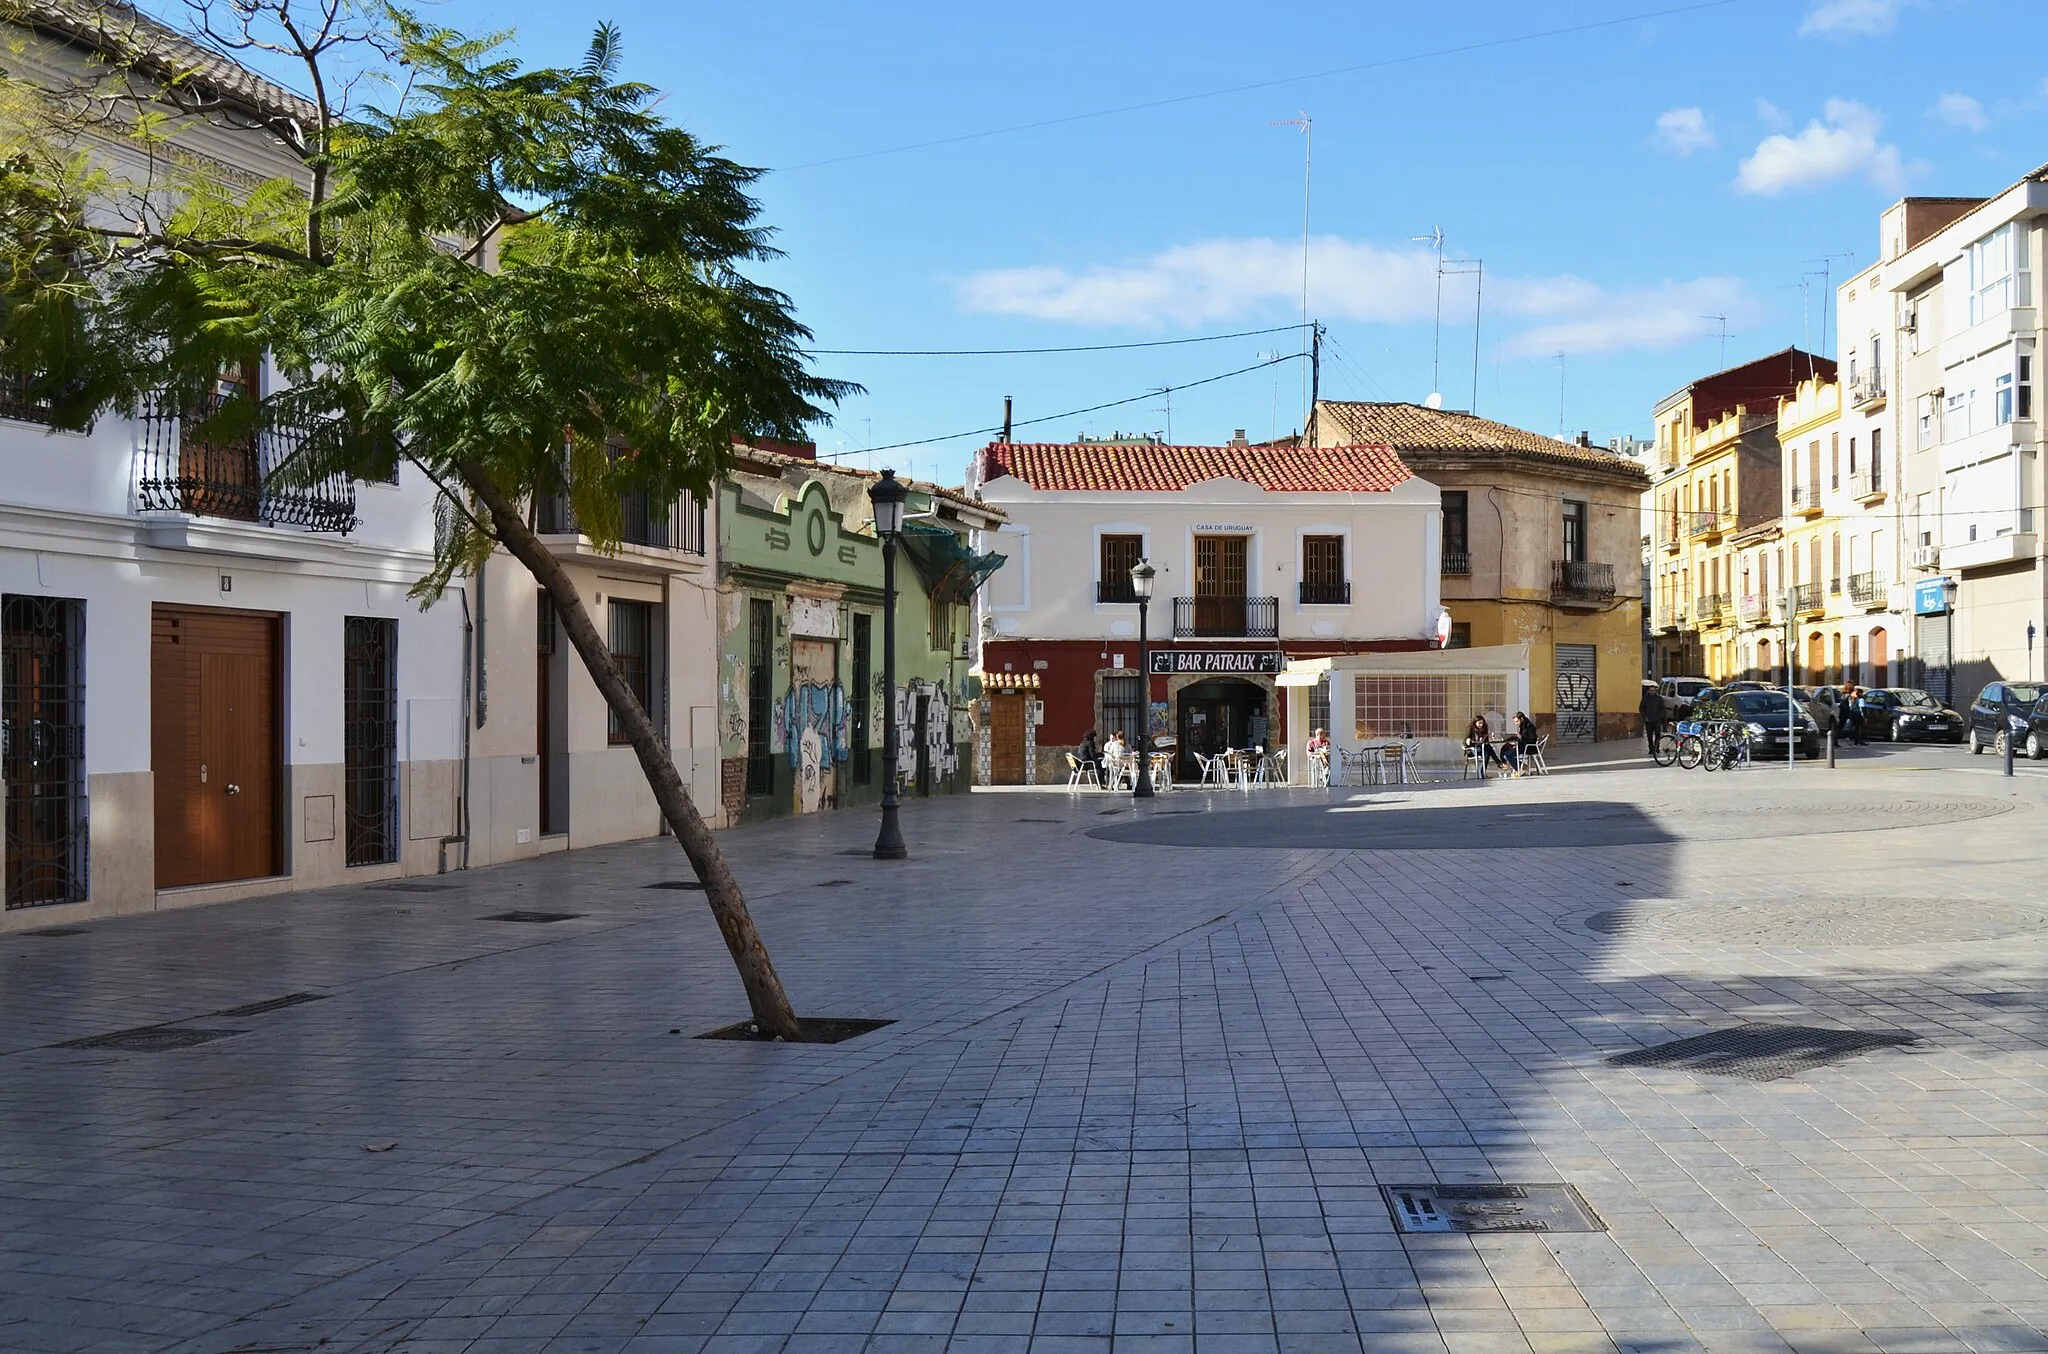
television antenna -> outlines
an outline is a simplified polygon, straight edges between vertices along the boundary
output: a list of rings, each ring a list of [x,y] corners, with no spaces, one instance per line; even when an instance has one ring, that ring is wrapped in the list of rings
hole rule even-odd
[[[1719,326],[1719,355],[1716,371],[1725,370],[1726,366],[1725,357],[1726,340],[1728,335],[1727,326],[1727,318],[1725,314],[1710,314],[1699,316],[1703,319],[1717,321]]]
[[[1442,292],[1444,235],[1441,226],[1433,227],[1430,234],[1410,237],[1412,242],[1422,242],[1430,245],[1434,256],[1435,286],[1435,323],[1433,345],[1431,392],[1437,393],[1441,391],[1440,375],[1441,302]]]
[[[1304,111],[1299,111],[1297,118],[1271,121],[1268,125],[1298,128],[1304,137],[1304,179],[1302,245],[1301,322],[1304,327],[1304,344],[1308,344],[1310,257],[1310,216],[1312,177],[1312,133],[1313,119]],[[1306,404],[1308,396],[1308,367],[1304,363],[1303,374],[1303,397]],[[1307,356],[1309,350],[1305,345],[1302,355]]]

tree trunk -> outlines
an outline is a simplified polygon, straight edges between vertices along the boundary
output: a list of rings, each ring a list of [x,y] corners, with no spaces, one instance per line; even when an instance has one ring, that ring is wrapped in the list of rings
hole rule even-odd
[[[569,574],[526,524],[515,505],[480,464],[460,459],[456,467],[488,511],[499,539],[548,592],[566,632],[634,749],[662,814],[692,864],[743,982],[755,1022],[763,1033],[795,1041],[800,1035],[799,1022],[746,906],[742,892],[690,796],[653,723],[629,687],[593,623]]]

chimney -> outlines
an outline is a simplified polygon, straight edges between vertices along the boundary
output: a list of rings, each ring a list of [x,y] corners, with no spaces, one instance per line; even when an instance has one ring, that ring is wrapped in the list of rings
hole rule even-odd
[[[1004,411],[1000,441],[1005,444],[1011,443],[1012,437],[1012,397],[1006,395],[1004,399]]]
[[[1581,447],[1590,448],[1592,445],[1590,441],[1590,436],[1588,430],[1581,430],[1578,435],[1577,444]]]
[[[1242,428],[1234,429],[1233,436],[1229,444],[1234,447],[1243,447],[1248,445],[1246,430]]]

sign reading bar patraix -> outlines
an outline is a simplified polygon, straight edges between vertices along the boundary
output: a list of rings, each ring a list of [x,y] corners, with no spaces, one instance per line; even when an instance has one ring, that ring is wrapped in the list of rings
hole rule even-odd
[[[1284,669],[1285,655],[1279,650],[1240,651],[1220,650],[1155,650],[1150,655],[1150,669],[1153,674],[1276,674]]]

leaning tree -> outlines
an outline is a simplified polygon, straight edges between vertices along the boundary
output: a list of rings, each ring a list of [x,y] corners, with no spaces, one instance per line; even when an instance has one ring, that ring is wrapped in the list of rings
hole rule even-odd
[[[272,474],[289,486],[340,474],[387,479],[406,460],[439,486],[435,569],[414,588],[424,606],[502,547],[532,571],[637,757],[660,810],[698,875],[763,1034],[795,1039],[802,1032],[738,887],[654,725],[611,656],[569,574],[533,530],[529,506],[544,496],[566,496],[584,533],[608,549],[622,538],[621,494],[674,504],[685,490],[708,499],[739,435],[795,436],[852,386],[809,374],[791,301],[741,271],[774,254],[749,189],[758,176],[658,116],[653,88],[619,79],[620,36],[602,26],[578,66],[530,69],[507,54],[503,37],[472,39],[401,11],[323,0],[190,0],[189,36],[177,36],[116,5],[97,6],[99,55],[74,81],[0,75],[0,359],[71,429],[149,399],[194,409],[227,365],[266,351],[287,378],[281,390],[236,394],[207,416],[208,435],[245,436],[271,425],[314,430]],[[284,168],[261,185],[225,188],[175,155],[178,138],[199,119],[254,137]],[[308,94],[288,100],[234,86],[235,63],[295,63]],[[0,17],[30,18],[41,0],[0,0]]]

